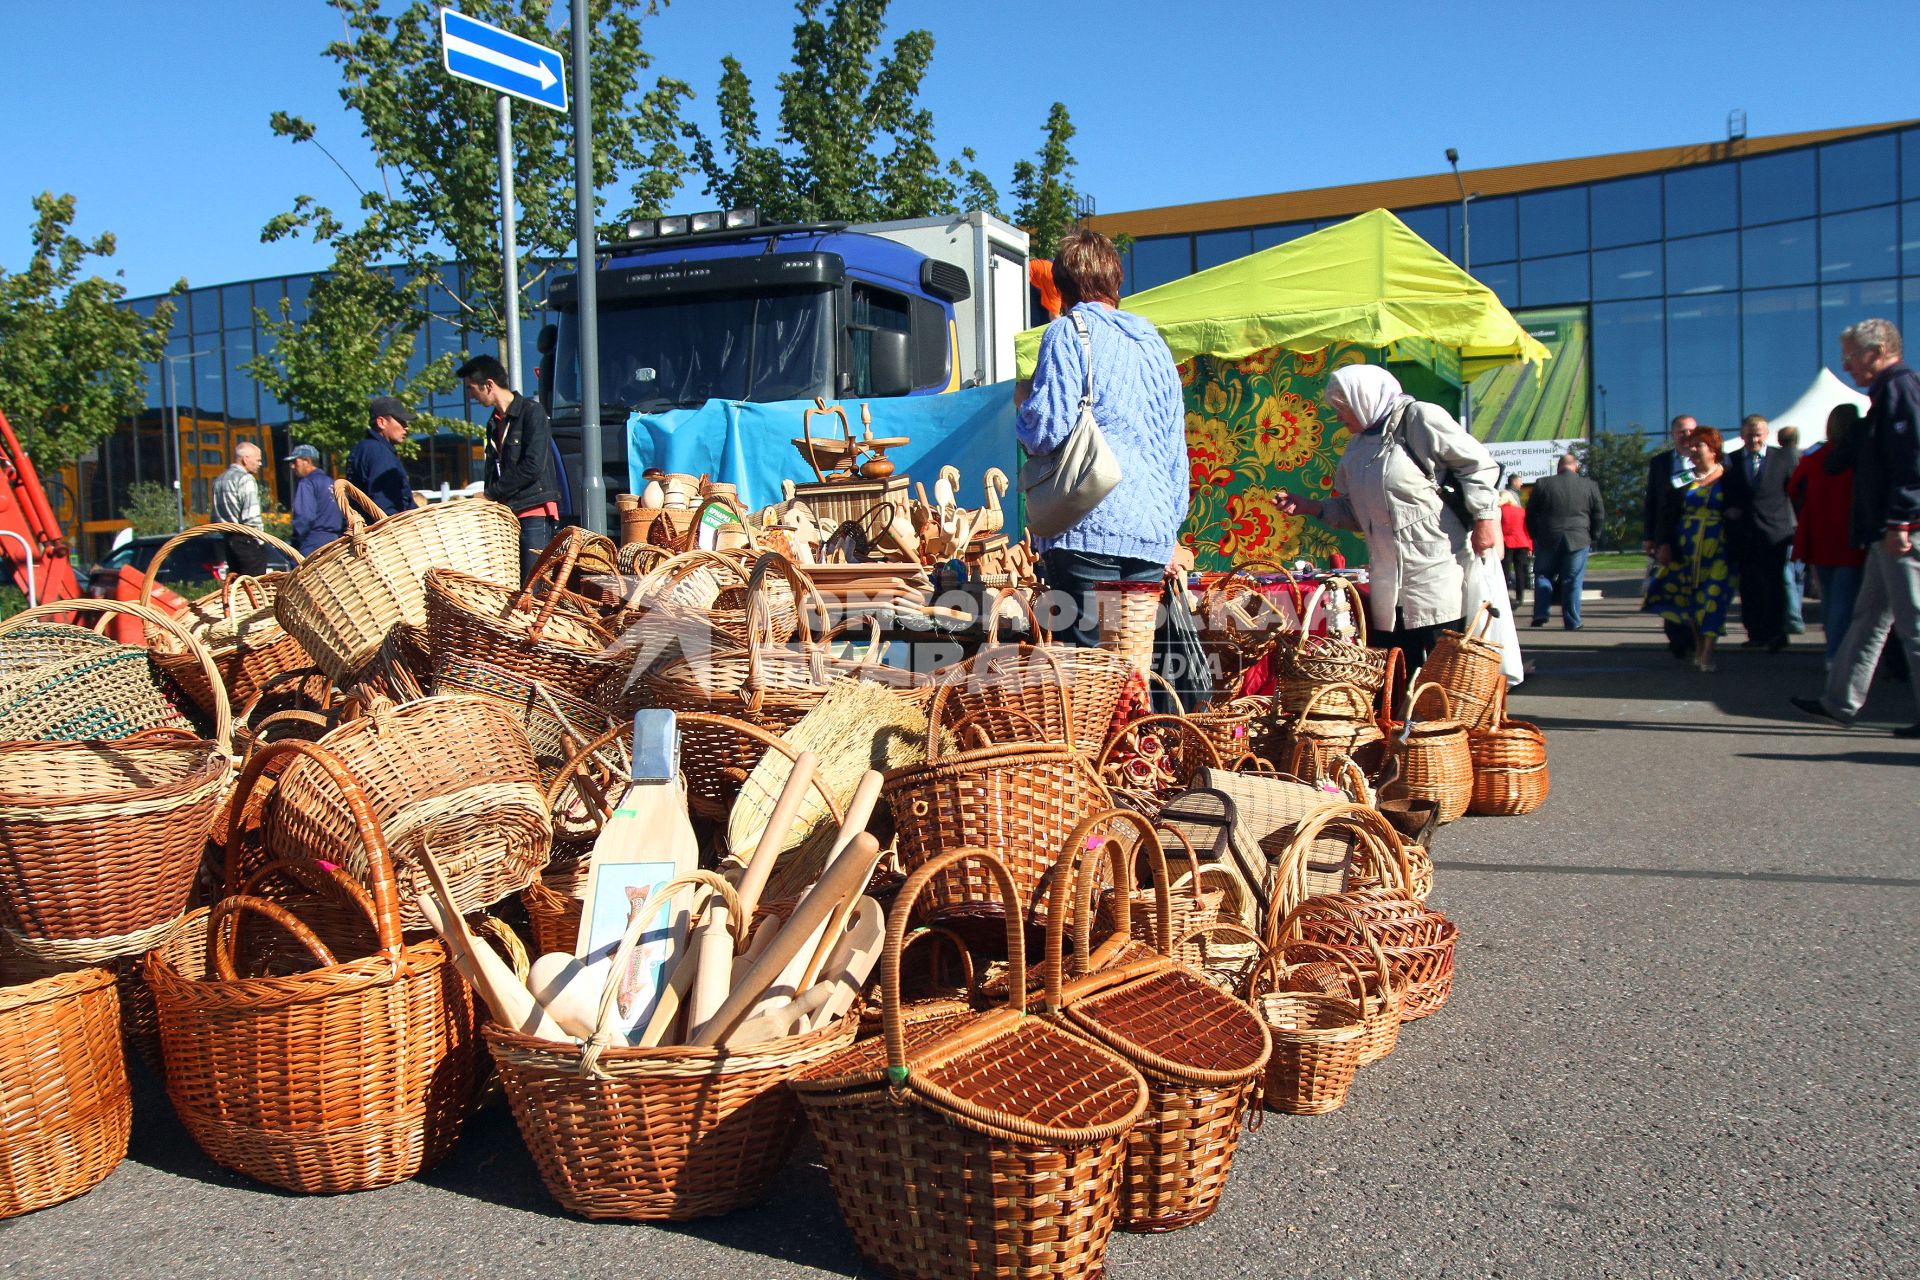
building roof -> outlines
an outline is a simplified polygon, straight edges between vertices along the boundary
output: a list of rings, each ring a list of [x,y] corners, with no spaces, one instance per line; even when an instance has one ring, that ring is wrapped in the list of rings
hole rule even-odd
[[[1095,216],[1089,224],[1108,235],[1154,236],[1267,225],[1346,216],[1376,208],[1407,209],[1456,201],[1460,193],[1451,170],[1417,177],[1177,205]],[[1920,121],[1905,121],[1616,153],[1599,156],[1460,171],[1468,190],[1483,198],[1662,171],[1900,129]]]

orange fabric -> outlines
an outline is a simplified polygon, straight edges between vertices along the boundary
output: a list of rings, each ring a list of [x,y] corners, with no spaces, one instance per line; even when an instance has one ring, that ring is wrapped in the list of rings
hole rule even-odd
[[[1062,300],[1053,278],[1053,264],[1049,259],[1034,259],[1029,262],[1029,284],[1039,292],[1040,300],[1050,316],[1057,317],[1063,312]]]

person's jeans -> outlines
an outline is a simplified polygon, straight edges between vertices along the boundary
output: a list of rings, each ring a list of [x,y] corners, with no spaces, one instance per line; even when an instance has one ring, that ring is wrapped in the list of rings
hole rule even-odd
[[[1806,564],[1789,558],[1785,566],[1784,588],[1785,594],[1785,629],[1790,634],[1800,634],[1804,632],[1804,620],[1803,613]]]
[[[1099,647],[1099,621],[1095,585],[1108,582],[1158,582],[1167,568],[1150,560],[1093,553],[1053,547],[1042,554],[1041,565],[1048,590],[1036,603],[1039,619],[1059,638],[1079,647]]]
[[[1829,672],[1823,700],[1828,710],[1843,718],[1852,719],[1865,703],[1880,656],[1891,629],[1904,647],[1910,671],[1920,672],[1920,548],[1895,557],[1882,542],[1876,542],[1868,552],[1850,626]],[[1920,700],[1920,681],[1910,685]]]
[[[1855,608],[1855,602],[1861,586],[1862,567],[1850,565],[1833,566],[1821,565],[1814,568],[1820,586],[1822,618],[1827,662],[1831,664],[1845,639]]]
[[[1581,598],[1590,548],[1569,549],[1556,544],[1535,543],[1534,556],[1535,599],[1532,616],[1535,622],[1545,622],[1555,599],[1560,601],[1564,626],[1570,629],[1582,626]]]
[[[523,584],[531,574],[534,565],[557,530],[557,521],[543,515],[519,518],[521,580]]]

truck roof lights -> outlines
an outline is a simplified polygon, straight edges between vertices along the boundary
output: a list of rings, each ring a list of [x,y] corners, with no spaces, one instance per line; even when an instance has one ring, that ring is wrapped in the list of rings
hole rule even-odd
[[[656,223],[657,234],[662,237],[684,235],[689,233],[689,218],[684,215],[679,215],[659,218]]]
[[[642,240],[654,238],[656,232],[655,220],[650,218],[641,218],[630,221],[626,227],[626,235],[628,240]]]
[[[759,219],[757,208],[730,209],[724,213],[724,229],[731,230],[751,228],[758,225]]]
[[[707,211],[692,215],[690,221],[691,231],[696,234],[721,230],[723,226],[723,214],[719,211]]]

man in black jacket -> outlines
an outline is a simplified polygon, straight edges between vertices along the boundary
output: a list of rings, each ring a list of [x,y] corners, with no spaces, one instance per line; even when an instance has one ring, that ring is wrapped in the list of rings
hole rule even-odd
[[[456,370],[470,397],[493,408],[486,444],[484,495],[512,509],[519,522],[522,580],[529,576],[536,560],[556,531],[559,513],[548,415],[541,405],[510,389],[503,365],[492,355],[477,355]]]
[[[1651,558],[1661,539],[1660,530],[1677,525],[1685,488],[1693,479],[1692,463],[1682,450],[1686,438],[1698,426],[1693,416],[1681,414],[1670,423],[1670,447],[1655,454],[1650,460],[1643,514],[1643,551]],[[1685,624],[1663,619],[1663,626],[1670,651],[1676,659],[1686,660],[1694,654],[1695,644],[1691,631]]]
[[[1763,416],[1751,415],[1743,419],[1740,430],[1743,449],[1726,457],[1723,482],[1725,531],[1731,560],[1738,573],[1742,618],[1749,636],[1744,647],[1764,647],[1775,653],[1788,644],[1785,570],[1797,522],[1785,488],[1798,462],[1798,451],[1768,446],[1769,424]]]
[[[1604,503],[1598,485],[1580,473],[1579,457],[1569,451],[1560,459],[1558,473],[1536,482],[1526,508],[1526,525],[1534,544],[1535,592],[1532,626],[1546,625],[1554,597],[1559,596],[1564,627],[1573,631],[1582,627],[1581,604],[1585,567],[1593,542],[1600,537],[1604,520]]]
[[[1920,526],[1920,378],[1902,362],[1902,336],[1890,321],[1875,318],[1850,326],[1841,335],[1843,364],[1858,385],[1868,388],[1870,406],[1861,427],[1865,438],[1856,469],[1851,540],[1868,551],[1852,622],[1831,666],[1821,698],[1794,697],[1791,704],[1807,713],[1849,726],[1865,702],[1889,630],[1896,632],[1916,679],[1911,686],[1920,700],[1920,551],[1914,537]],[[1893,730],[1897,738],[1920,738],[1920,722]]]
[[[346,480],[370,498],[388,516],[413,508],[413,497],[408,474],[395,447],[406,438],[409,427],[417,415],[400,400],[391,396],[379,396],[370,401],[368,407],[369,424],[367,436],[353,446],[346,463]]]

